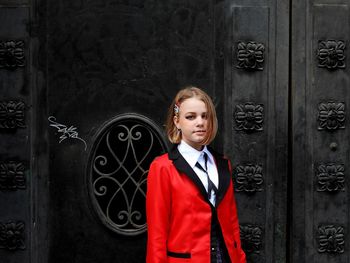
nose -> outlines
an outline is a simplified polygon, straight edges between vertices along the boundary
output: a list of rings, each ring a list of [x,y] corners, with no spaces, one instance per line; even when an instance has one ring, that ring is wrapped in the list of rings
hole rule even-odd
[[[201,116],[200,115],[197,119],[197,125],[199,126],[203,126],[204,125],[204,121],[205,121],[203,117]]]

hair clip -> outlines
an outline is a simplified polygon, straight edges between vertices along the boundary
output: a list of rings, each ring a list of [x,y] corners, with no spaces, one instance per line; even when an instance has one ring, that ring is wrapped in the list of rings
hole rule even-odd
[[[174,109],[174,113],[177,115],[179,112],[179,107],[175,102]]]

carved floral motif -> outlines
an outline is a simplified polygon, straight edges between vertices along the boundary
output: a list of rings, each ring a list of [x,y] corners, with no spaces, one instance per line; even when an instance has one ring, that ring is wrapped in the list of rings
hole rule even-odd
[[[238,130],[251,131],[262,131],[263,129],[263,109],[264,109],[262,104],[255,104],[250,102],[246,102],[248,103],[236,105],[236,107],[234,115],[235,121],[237,125],[236,129]]]
[[[242,246],[243,250],[247,253],[260,253],[260,251],[262,243],[262,231],[261,227],[255,225],[249,224],[245,225],[241,225],[240,228],[240,235],[242,243]]]
[[[323,253],[344,253],[345,238],[344,235],[344,229],[342,226],[326,225],[321,225],[323,226],[319,226],[318,230],[319,240],[319,245],[318,252]]]
[[[262,191],[263,178],[262,171],[262,166],[257,164],[249,164],[245,165],[238,165],[236,168],[236,179],[235,177],[236,184],[235,182],[236,191],[238,192],[245,191],[243,192],[253,193],[258,191]]]
[[[346,47],[345,42],[341,40],[328,40],[322,41],[324,40],[318,42],[318,47],[317,54],[319,63],[318,64],[319,67],[324,67],[330,69],[345,68],[345,56],[344,51]]]
[[[239,42],[237,46],[237,57],[238,63],[236,67],[241,69],[254,70],[263,70],[264,56],[265,47],[262,43],[250,42],[244,43],[246,42]]]
[[[0,249],[14,250],[25,249],[24,234],[24,223],[20,221],[16,222],[0,223]]]
[[[19,101],[15,101],[11,100],[12,101],[4,101],[0,102],[0,128],[10,129],[17,128],[24,128],[25,126],[25,119],[24,114],[25,106],[23,102]]]
[[[0,163],[0,190],[11,190],[24,189],[26,188],[25,173],[24,174],[25,168],[23,164],[19,162],[15,162],[11,161],[12,162],[4,163]]]
[[[343,164],[339,164],[329,163],[327,164],[320,164],[317,168],[317,172],[318,186],[317,191],[327,191],[329,192],[344,191],[345,182],[345,178],[344,171],[345,169]]]
[[[325,102],[319,104],[318,109],[319,110],[318,117],[319,125],[318,129],[321,130],[331,130],[344,129],[345,127],[345,104],[341,102]]]
[[[16,41],[10,41],[0,42],[0,68],[4,68],[8,69],[13,70],[19,67],[23,67],[24,65],[24,41],[20,40]]]

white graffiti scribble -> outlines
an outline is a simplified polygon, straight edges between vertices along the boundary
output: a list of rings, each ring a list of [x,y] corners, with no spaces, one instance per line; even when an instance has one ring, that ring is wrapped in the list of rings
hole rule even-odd
[[[76,130],[77,128],[73,126],[68,127],[65,125],[56,122],[56,118],[53,116],[49,116],[48,119],[49,122],[51,127],[57,128],[57,131],[63,134],[58,138],[60,139],[59,142],[60,143],[66,139],[70,138],[77,139],[83,142],[85,146],[85,152],[87,148],[87,146],[86,141],[81,138],[80,138],[78,133]]]

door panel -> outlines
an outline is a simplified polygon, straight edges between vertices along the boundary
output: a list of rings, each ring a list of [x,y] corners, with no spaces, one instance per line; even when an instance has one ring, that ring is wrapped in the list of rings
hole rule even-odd
[[[227,17],[228,31],[226,45],[227,58],[225,66],[225,101],[225,152],[229,154],[233,162],[236,198],[238,204],[242,243],[247,254],[248,262],[286,262],[287,163],[288,145],[288,77],[289,37],[288,33],[289,23],[288,16],[289,4],[285,1],[232,1],[229,7]]]
[[[349,159],[349,134],[347,130],[346,115],[349,98],[348,86],[349,82],[348,57],[347,47],[349,39],[349,1],[334,2],[324,1],[296,1],[292,11],[292,70],[291,75],[293,122],[293,216],[292,249],[293,262],[349,262],[348,244],[349,206],[347,171],[347,163]]]
[[[31,213],[33,207],[31,201],[33,183],[31,170],[32,164],[31,158],[32,104],[31,82],[28,76],[32,69],[30,55],[30,37],[26,25],[30,18],[30,10],[25,1],[0,1],[0,117],[0,239],[0,261],[11,263],[22,262],[31,256],[32,226]]]
[[[204,87],[210,94],[214,95],[213,79],[214,31],[214,7],[212,1],[195,1],[51,1],[45,1],[47,13],[39,16],[40,24],[46,24],[48,28],[39,35],[39,42],[49,50],[39,63],[45,77],[46,95],[45,129],[48,135],[47,153],[49,160],[47,179],[49,205],[47,218],[48,232],[47,243],[48,257],[40,259],[42,263],[67,262],[144,262],[146,243],[144,200],[146,171],[152,159],[166,150],[164,132],[157,143],[163,146],[156,148],[157,131],[152,136],[147,132],[162,130],[167,108],[179,88],[188,83]],[[153,139],[152,154],[148,154],[147,144]],[[63,132],[64,125],[75,133]]]

